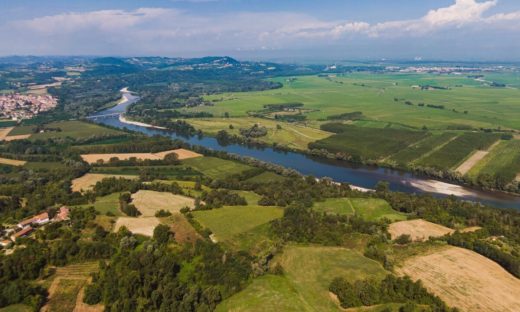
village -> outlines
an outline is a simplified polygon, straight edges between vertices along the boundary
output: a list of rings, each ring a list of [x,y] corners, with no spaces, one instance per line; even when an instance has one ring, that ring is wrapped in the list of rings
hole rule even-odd
[[[23,94],[15,93],[0,95],[0,117],[16,120],[29,119],[37,115],[42,112],[48,111],[56,107],[58,102],[56,98],[50,95]]]
[[[70,211],[68,207],[62,205],[56,212],[53,217],[48,211],[42,212],[29,218],[25,219],[10,227],[2,231],[0,229],[0,246],[7,250],[11,249],[15,242],[20,238],[28,236],[39,228],[44,226],[50,223],[56,223],[65,221],[69,220],[69,215]]]

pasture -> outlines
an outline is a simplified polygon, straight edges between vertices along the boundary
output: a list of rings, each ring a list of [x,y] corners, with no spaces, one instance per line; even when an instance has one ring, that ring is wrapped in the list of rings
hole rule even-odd
[[[132,179],[136,179],[139,177],[135,175],[122,175],[106,174],[88,173],[80,177],[72,180],[71,188],[73,192],[80,192],[85,191],[92,190],[96,183],[101,181],[106,178],[110,178],[112,177],[117,178]]]
[[[511,275],[496,263],[472,251],[456,247],[447,247],[443,250],[410,258],[397,270],[401,274],[410,276],[414,280],[421,280],[427,289],[441,298],[451,307],[456,307],[463,311],[483,311],[510,312],[517,311],[520,304],[520,280]]]
[[[306,115],[309,120],[323,120],[328,116],[357,111],[361,111],[368,119],[391,123],[398,121],[404,124],[418,128],[426,126],[430,129],[446,129],[463,126],[478,128],[507,128],[520,129],[520,113],[515,102],[520,95],[520,90],[507,88],[494,88],[486,86],[472,78],[461,76],[406,73],[387,73],[375,75],[370,73],[350,73],[333,77],[301,76],[291,81],[284,77],[276,78],[272,81],[282,82],[284,86],[280,89],[255,92],[228,93],[205,96],[207,100],[214,101],[214,105],[187,109],[191,111],[206,111],[221,117],[227,112],[233,117],[246,117],[249,112],[262,110],[267,104],[304,103],[303,109],[312,111]],[[446,90],[422,90],[412,86],[425,85],[444,87]],[[444,105],[445,109],[437,109],[419,105],[420,103],[440,105]],[[409,101],[413,105],[406,105],[404,101]],[[484,76],[493,74],[484,72]]]
[[[314,209],[318,211],[335,214],[353,215],[355,214],[366,220],[375,221],[383,219],[387,219],[391,221],[406,220],[406,215],[392,209],[386,200],[369,198],[333,198],[331,199],[327,199],[322,202],[314,202]]]
[[[270,207],[250,205],[246,206],[224,206],[226,207],[211,210],[199,211],[194,211],[193,214],[194,218],[203,226],[210,229],[219,242],[230,240],[236,235],[246,232],[258,226],[269,222],[283,216],[283,209],[278,207]]]
[[[79,206],[81,207],[88,207],[93,206],[96,211],[103,215],[107,215],[107,214],[115,216],[121,216],[122,214],[119,208],[119,199],[120,193],[114,193],[105,196],[101,196],[96,198],[93,204],[87,204]]]
[[[211,135],[216,135],[219,130],[226,130],[229,134],[240,135],[240,128],[249,129],[256,124],[267,128],[267,135],[256,139],[262,142],[270,144],[274,143],[296,149],[306,150],[309,143],[329,137],[332,133],[328,132],[301,124],[291,123],[286,123],[264,118],[247,117],[245,118],[216,118],[194,119],[188,119],[187,121],[196,128],[201,130],[205,133]],[[229,129],[231,125],[233,129]]]
[[[196,170],[203,173],[207,176],[214,179],[221,179],[235,174],[239,174],[245,171],[253,168],[253,167],[234,161],[228,160],[212,157],[202,157],[198,158],[194,158],[181,161],[183,165],[191,167]]]
[[[116,222],[114,228],[114,232],[117,232],[120,228],[124,226],[131,232],[135,234],[140,234],[145,236],[152,237],[153,236],[153,232],[156,226],[160,224],[160,220],[155,217],[141,217],[137,218],[131,217],[119,217]]]
[[[250,178],[245,181],[255,183],[261,184],[277,182],[281,182],[285,180],[286,178],[282,176],[275,173],[269,171],[265,171],[265,172]]]
[[[438,237],[453,233],[454,230],[443,226],[420,219],[414,219],[416,220],[402,221],[389,224],[388,232],[390,233],[392,239],[396,239],[398,237],[402,235],[410,235],[410,238],[415,241],[420,241],[427,240],[431,237]]]
[[[43,140],[51,138],[64,138],[69,137],[79,139],[95,136],[110,136],[123,135],[125,132],[104,127],[96,124],[79,121],[62,121],[58,122],[53,122],[45,125],[46,128],[55,130],[44,130],[44,132],[35,133],[31,137],[32,140],[41,139]],[[12,131],[16,131],[16,127],[15,129]],[[21,134],[27,134],[26,132]]]
[[[136,193],[132,194],[132,203],[141,213],[143,217],[153,217],[157,211],[162,210],[168,211],[172,213],[177,213],[184,207],[194,208],[194,204],[195,200],[192,198],[180,195],[176,195],[168,192],[160,192],[145,190],[140,190]]]

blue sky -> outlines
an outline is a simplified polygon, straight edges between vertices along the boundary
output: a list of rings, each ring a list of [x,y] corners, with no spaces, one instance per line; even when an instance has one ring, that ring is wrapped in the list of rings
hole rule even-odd
[[[110,55],[133,56],[149,55],[178,56],[229,55],[241,58],[259,59],[264,58],[292,60],[304,59],[321,60],[354,59],[410,59],[414,58],[456,60],[497,60],[520,61],[520,1],[516,0],[282,0],[106,0],[102,1],[82,0],[0,0],[0,55]]]

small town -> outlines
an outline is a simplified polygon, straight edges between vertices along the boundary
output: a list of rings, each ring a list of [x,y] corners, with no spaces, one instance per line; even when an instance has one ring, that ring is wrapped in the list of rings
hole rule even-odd
[[[0,117],[16,120],[29,119],[37,115],[42,112],[49,111],[57,106],[57,99],[50,95],[43,95],[25,94],[13,93],[11,94],[0,95]]]

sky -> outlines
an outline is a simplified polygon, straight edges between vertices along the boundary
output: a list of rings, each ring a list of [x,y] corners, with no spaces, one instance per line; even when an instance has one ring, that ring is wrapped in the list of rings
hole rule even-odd
[[[407,60],[418,58],[429,60],[465,60],[520,61],[520,0],[205,0],[0,0],[0,55],[90,55],[194,57],[212,55],[227,55],[243,59],[316,60],[373,60],[384,59]]]

